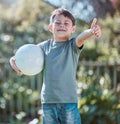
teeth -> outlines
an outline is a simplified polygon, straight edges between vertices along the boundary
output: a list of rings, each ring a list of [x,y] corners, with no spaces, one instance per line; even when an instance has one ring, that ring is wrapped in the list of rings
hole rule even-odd
[[[64,30],[57,30],[60,31],[66,31]]]

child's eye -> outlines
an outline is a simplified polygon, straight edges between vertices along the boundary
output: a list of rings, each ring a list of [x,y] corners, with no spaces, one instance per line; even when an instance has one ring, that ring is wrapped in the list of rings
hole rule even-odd
[[[70,24],[69,23],[65,23],[66,26]]]
[[[62,23],[58,22],[55,22],[56,25],[60,25]]]

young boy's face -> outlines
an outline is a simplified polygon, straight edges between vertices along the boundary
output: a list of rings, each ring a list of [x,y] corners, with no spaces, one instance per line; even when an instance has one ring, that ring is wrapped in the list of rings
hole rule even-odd
[[[68,19],[70,18],[63,16],[65,15],[56,15],[52,23],[53,24],[49,24],[49,29],[53,34],[54,40],[59,41],[64,41],[68,40],[70,35],[75,31],[76,27],[75,24],[74,26],[71,20],[72,19]]]

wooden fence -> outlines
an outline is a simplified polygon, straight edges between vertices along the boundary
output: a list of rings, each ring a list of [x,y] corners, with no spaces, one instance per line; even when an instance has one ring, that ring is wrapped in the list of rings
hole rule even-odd
[[[112,87],[115,91],[116,89],[118,84],[120,84],[120,63],[112,62],[114,63],[103,63],[90,61],[86,62],[88,61],[81,61],[83,62],[79,62],[79,66],[84,66],[86,69],[86,67],[91,68],[95,68],[95,71],[94,69],[96,77],[100,77],[99,76],[104,74],[105,72],[109,73],[107,74],[110,75],[110,77],[112,84],[113,87]]]
[[[36,118],[36,117],[40,116],[41,112],[40,106],[41,106],[39,98],[40,91],[41,85],[41,75],[30,77],[27,78],[19,76],[15,76],[14,72],[13,71],[10,67],[8,60],[0,59],[0,124],[9,124],[7,123],[14,124],[18,124],[14,122],[17,120],[28,119]],[[107,63],[91,62],[81,61],[83,62],[79,62],[79,67],[90,68],[94,69],[96,76],[97,76],[101,75],[101,71],[102,67],[103,69],[102,73],[106,72],[113,76],[110,76],[112,84],[112,87],[115,91],[120,81],[120,64],[114,63]],[[17,83],[20,79],[21,83]],[[9,94],[9,93],[11,93],[10,97]],[[14,88],[14,90],[11,89]]]

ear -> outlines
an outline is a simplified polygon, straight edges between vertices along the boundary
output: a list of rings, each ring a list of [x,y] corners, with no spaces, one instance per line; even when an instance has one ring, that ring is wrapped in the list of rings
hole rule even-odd
[[[72,28],[72,33],[74,33],[76,29],[76,25],[75,24]]]
[[[48,27],[49,31],[52,32],[52,24],[49,24]]]

